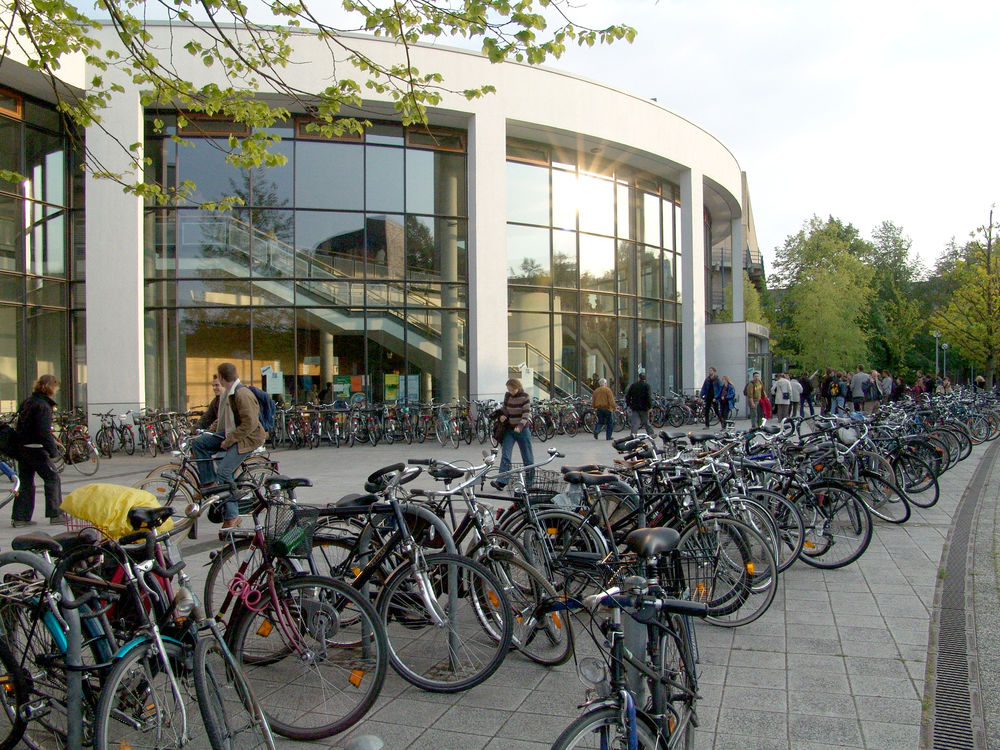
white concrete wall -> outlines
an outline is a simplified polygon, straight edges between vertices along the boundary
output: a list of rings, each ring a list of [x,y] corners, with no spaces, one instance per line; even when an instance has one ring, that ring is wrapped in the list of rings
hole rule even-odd
[[[705,373],[703,205],[706,179],[738,206],[742,183],[740,167],[733,155],[713,136],[655,102],[597,83],[556,71],[517,64],[494,65],[479,55],[464,51],[419,46],[410,49],[412,61],[422,71],[441,71],[447,87],[458,90],[490,83],[498,93],[470,103],[462,95],[446,93],[431,121],[469,128],[470,247],[470,393],[475,397],[501,394],[507,371],[506,247],[505,238],[505,140],[509,131],[544,141],[551,134],[601,141],[607,152],[633,166],[681,184],[682,203],[680,223],[683,365],[681,386],[697,387]],[[88,362],[92,411],[104,405],[137,405],[143,402],[142,295],[142,206],[112,183],[88,182]],[[295,61],[281,71],[288,84],[310,91],[327,84],[334,71],[327,46],[305,34],[295,41]],[[178,74],[202,85],[211,82],[225,85],[217,69],[206,69],[200,59],[182,50],[187,40],[202,37],[192,29],[152,24],[154,44],[174,47],[172,62]],[[142,114],[136,92],[130,90],[107,116],[105,125],[122,144],[142,141]],[[350,40],[379,60],[402,61],[402,49],[373,37]],[[110,159],[116,146],[94,127],[88,131],[88,144]],[[115,47],[117,39],[107,28],[101,35],[106,47]],[[372,106],[391,114],[391,107],[373,101]],[[112,295],[108,278],[120,280]],[[351,76],[342,64],[336,73]]]
[[[708,366],[714,366],[720,377],[726,374],[733,383],[736,393],[740,396],[738,414],[742,417],[747,415],[745,399],[742,394],[747,381],[746,362],[747,323],[741,322],[707,324],[705,331],[705,358]]]

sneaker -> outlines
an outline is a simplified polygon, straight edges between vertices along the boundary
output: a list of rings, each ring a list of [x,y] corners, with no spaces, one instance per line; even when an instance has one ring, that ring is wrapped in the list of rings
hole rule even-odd
[[[49,525],[66,525],[66,521],[64,515],[60,513],[59,515],[49,518]]]
[[[12,520],[11,525],[13,528],[26,527],[37,526],[36,522],[29,520]]]
[[[234,529],[241,525],[241,518],[237,516],[237,517],[230,519],[224,521],[221,527],[222,530]]]
[[[506,485],[498,480],[491,480],[490,485],[499,491],[503,491]]]

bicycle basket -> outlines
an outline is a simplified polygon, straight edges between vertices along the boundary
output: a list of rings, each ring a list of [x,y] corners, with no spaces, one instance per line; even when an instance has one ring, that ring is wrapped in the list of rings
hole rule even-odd
[[[319,521],[319,509],[311,506],[285,505],[268,506],[264,527],[264,535],[272,555],[276,557],[297,558],[306,558],[310,555],[314,533]]]
[[[858,439],[858,433],[854,428],[844,427],[840,427],[837,431],[838,438],[841,443],[847,446],[853,445]]]

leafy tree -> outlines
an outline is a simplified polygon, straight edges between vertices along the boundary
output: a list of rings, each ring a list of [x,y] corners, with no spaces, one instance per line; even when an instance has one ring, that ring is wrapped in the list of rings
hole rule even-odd
[[[772,278],[779,287],[771,291],[770,298],[775,326],[772,345],[775,356],[786,358],[808,371],[821,367],[850,367],[866,360],[867,338],[862,319],[871,298],[871,269],[861,260],[872,253],[871,244],[862,239],[857,229],[832,217],[824,221],[814,216],[797,234],[790,235],[778,250]]]
[[[902,229],[891,222],[885,221],[873,232],[873,240],[868,253],[863,259],[873,270],[871,302],[867,322],[871,337],[869,341],[873,364],[880,368],[888,367],[894,370],[902,366],[913,343],[913,337],[921,328],[926,317],[913,293],[915,285],[926,273],[919,260],[912,257],[911,250],[912,242]]]
[[[772,325],[766,312],[765,306],[762,294],[755,284],[751,281],[746,271],[744,270],[744,281],[743,285],[744,301],[744,320],[766,326]]]
[[[931,328],[939,330],[955,349],[959,349],[964,356],[984,370],[984,374],[992,387],[1000,357],[1000,258],[994,243],[994,233],[1000,226],[994,223],[991,210],[988,224],[977,229],[976,238],[966,246],[960,258],[955,261],[954,269],[948,275],[955,287],[947,303],[936,310],[929,321]]]
[[[421,70],[414,63],[410,50],[416,43],[458,38],[477,43],[492,63],[513,60],[536,65],[561,55],[570,43],[585,46],[634,38],[635,30],[622,24],[595,29],[575,24],[567,15],[571,5],[565,0],[459,0],[395,0],[379,3],[345,0],[332,4],[262,0],[253,11],[241,0],[95,0],[95,12],[110,19],[102,22],[73,0],[2,0],[0,15],[0,61],[15,52],[49,80],[62,115],[79,127],[102,127],[102,112],[129,83],[141,91],[141,105],[152,108],[178,108],[178,127],[188,124],[185,113],[201,113],[229,118],[250,128],[250,136],[229,138],[228,162],[241,168],[284,164],[285,157],[268,149],[280,137],[262,130],[289,117],[289,108],[249,92],[262,91],[279,94],[316,118],[310,129],[327,136],[361,131],[367,122],[354,116],[342,117],[343,108],[361,108],[365,93],[391,99],[404,125],[426,123],[427,109],[440,103],[445,93],[458,93],[472,100],[494,92],[488,85],[459,90],[450,89],[440,72]],[[310,35],[328,49],[335,73],[320,90],[303,90],[287,80],[282,71],[303,61],[294,57],[295,36]],[[178,75],[173,61],[174,49],[162,49],[146,25],[147,12],[165,15],[172,33],[188,39],[182,49],[216,71],[225,84],[198,85]],[[188,184],[173,191],[133,177],[124,169],[97,163],[90,154],[87,168],[95,175],[117,180],[130,192],[164,203],[185,199],[194,187]],[[90,77],[85,94],[75,95],[58,80],[60,64],[72,53],[85,59]],[[363,40],[347,32],[361,32],[396,42],[399,51],[386,60],[371,57]],[[145,163],[141,143],[120,145],[140,174]],[[224,208],[239,204],[239,198],[231,195],[217,205]],[[0,179],[17,182],[23,177],[4,169]],[[107,24],[116,43],[105,46]],[[265,24],[254,19],[259,13],[273,20]],[[153,128],[161,132],[165,123],[156,121]]]

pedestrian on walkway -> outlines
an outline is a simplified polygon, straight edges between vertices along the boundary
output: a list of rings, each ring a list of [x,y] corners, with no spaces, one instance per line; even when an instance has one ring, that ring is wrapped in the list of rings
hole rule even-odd
[[[732,411],[736,394],[734,386],[728,377],[723,375],[721,379],[721,385],[719,402],[720,414],[720,421],[723,427],[726,427]]]
[[[863,365],[858,364],[855,372],[850,381],[850,390],[853,407],[855,412],[859,412],[863,411],[865,399],[865,384],[870,382],[870,376],[864,370]]]
[[[744,394],[747,398],[747,402],[749,413],[749,417],[752,428],[760,427],[763,423],[763,416],[760,403],[765,394],[765,388],[758,371],[753,371],[752,380],[747,384],[744,390]]]
[[[499,467],[499,477],[490,483],[497,489],[503,490],[509,481],[507,474],[511,466],[511,459],[514,443],[518,445],[523,464],[528,465],[534,463],[530,426],[531,422],[531,398],[524,390],[519,379],[511,378],[506,382],[506,391],[498,420],[505,424],[505,430],[501,445],[501,461]],[[534,474],[533,470],[526,473],[525,479],[527,486],[531,486]]]
[[[707,429],[710,425],[710,413],[714,410],[721,423],[722,417],[720,406],[721,390],[721,382],[714,367],[709,367],[708,372],[700,391],[700,395],[704,403],[704,424]]]
[[[615,401],[614,394],[608,386],[607,378],[599,378],[598,385],[592,395],[592,406],[595,411],[597,420],[594,432],[594,438],[597,439],[602,427],[606,428],[606,440],[612,440],[613,424],[613,414],[615,407]]]
[[[789,385],[791,390],[790,395],[790,416],[795,417],[799,416],[800,412],[800,406],[802,394],[802,386],[798,379],[793,378],[789,378]]]
[[[625,394],[626,405],[630,410],[629,418],[631,431],[634,436],[641,430],[648,435],[652,434],[648,419],[648,414],[652,403],[650,387],[646,381],[646,372],[641,372],[637,380],[630,385]]]
[[[60,382],[53,374],[44,374],[36,381],[31,395],[23,401],[18,410],[16,431],[20,454],[18,460],[19,491],[12,504],[12,527],[20,527],[36,525],[32,519],[35,500],[35,475],[39,476],[44,483],[45,513],[51,524],[63,523],[60,507],[62,501],[60,476],[50,460],[59,454],[59,447],[52,432],[52,418],[55,405],[53,398],[60,388]]]
[[[812,377],[803,372],[799,379],[799,382],[802,388],[800,402],[800,413],[804,418],[806,406],[809,406],[810,416],[815,416],[814,397],[815,386],[813,381],[818,371],[813,373]]]
[[[776,420],[780,421],[788,417],[791,400],[791,386],[785,373],[779,373],[775,379],[771,389],[773,408],[774,406],[773,415]]]

